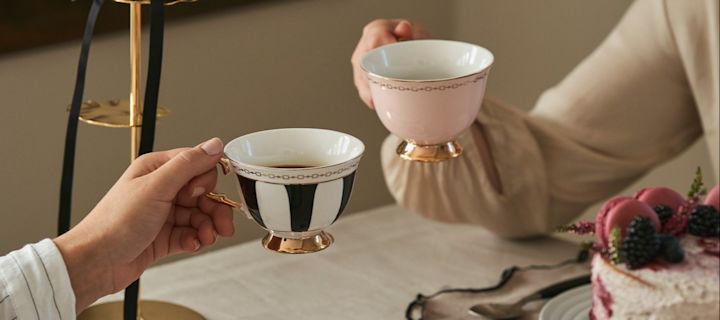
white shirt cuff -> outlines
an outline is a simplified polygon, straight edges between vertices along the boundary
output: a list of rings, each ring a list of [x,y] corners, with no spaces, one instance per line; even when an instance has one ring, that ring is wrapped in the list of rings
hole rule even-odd
[[[70,320],[75,319],[75,298],[67,270],[62,256],[52,240],[46,239],[35,244],[27,245],[20,249],[0,258],[0,280],[4,280],[6,294],[8,298],[4,303],[11,303],[16,317],[20,319],[63,319]]]

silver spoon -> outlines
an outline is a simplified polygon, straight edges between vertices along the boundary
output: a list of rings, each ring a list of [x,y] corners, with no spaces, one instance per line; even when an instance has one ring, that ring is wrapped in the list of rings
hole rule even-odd
[[[469,314],[476,316],[484,316],[493,319],[501,320],[502,319],[512,319],[520,317],[524,313],[523,308],[528,302],[543,299],[551,298],[569,289],[590,283],[590,275],[585,275],[553,284],[523,298],[516,302],[511,304],[497,303],[485,303],[477,304],[469,308]]]

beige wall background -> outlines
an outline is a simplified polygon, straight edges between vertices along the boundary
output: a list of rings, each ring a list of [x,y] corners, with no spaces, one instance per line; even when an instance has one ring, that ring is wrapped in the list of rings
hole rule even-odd
[[[367,152],[357,177],[356,186],[347,214],[392,202],[384,186],[379,161],[379,146],[386,133],[374,114],[363,106],[352,83],[350,57],[363,26],[373,18],[387,16],[405,16],[425,23],[440,34],[449,34],[453,10],[442,1],[426,1],[420,4],[415,1],[349,0],[295,0],[291,1],[275,1],[174,23],[170,20],[167,26],[160,103],[172,109],[172,115],[162,121],[157,129],[156,149],[191,146],[213,136],[228,140],[249,132],[278,127],[319,127],[340,130],[357,136],[367,144]],[[0,199],[3,207],[0,211],[0,253],[55,234],[64,137],[67,118],[65,107],[71,100],[80,43],[68,44],[0,57],[0,150],[5,150],[0,157]],[[79,221],[105,193],[124,170],[129,160],[129,131],[120,129],[108,129],[81,124],[78,137],[73,212],[75,222]],[[128,36],[123,33],[95,38],[91,51],[85,98],[101,99],[127,96],[129,79]],[[259,237],[264,233],[253,222],[237,215],[237,236],[220,241],[223,246]],[[234,193],[234,186],[230,178],[221,179],[219,189]],[[107,1],[105,5],[123,5]]]
[[[324,127],[348,132],[364,140],[368,148],[347,213],[360,211],[392,202],[384,184],[378,158],[379,145],[387,133],[373,114],[362,106],[352,84],[349,58],[364,24],[377,17],[406,17],[424,24],[438,37],[476,42],[494,51],[497,60],[489,84],[489,94],[528,110],[542,91],[557,82],[601,41],[631,1],[599,2],[582,2],[570,0],[525,1],[515,0],[392,1],[372,0],[297,0],[276,2],[246,7],[175,23],[171,21],[167,25],[161,103],[172,109],[173,114],[161,122],[157,134],[156,149],[194,145],[214,135],[227,140],[248,132],[277,127]],[[71,43],[0,57],[0,171],[0,202],[0,254],[26,243],[53,236],[55,231],[62,152],[67,117],[64,108],[70,101],[80,43]],[[129,131],[81,125],[79,132],[73,208],[75,222],[79,221],[106,192],[128,164]],[[126,33],[96,37],[92,49],[85,97],[96,99],[125,97],[128,89],[128,41]],[[699,142],[680,157],[659,168],[629,189],[634,190],[642,185],[663,184],[682,190],[689,184],[690,169],[699,164],[711,171],[704,145]],[[221,240],[220,247],[257,238],[263,233],[252,221],[237,218],[237,236]],[[232,193],[232,182],[222,178],[219,188]]]

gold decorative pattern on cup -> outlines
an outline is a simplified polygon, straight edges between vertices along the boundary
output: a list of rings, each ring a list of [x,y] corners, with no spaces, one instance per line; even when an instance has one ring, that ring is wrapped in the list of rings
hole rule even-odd
[[[470,84],[474,84],[486,78],[486,74],[482,73],[474,78],[461,82],[445,85],[428,86],[420,87],[411,87],[400,85],[394,85],[389,83],[385,83],[377,80],[370,76],[368,76],[368,81],[373,84],[381,86],[384,89],[403,91],[418,92],[424,92],[441,91],[459,88]]]
[[[301,180],[306,179],[317,179],[322,177],[329,178],[340,175],[347,172],[349,174],[358,167],[359,163],[354,163],[349,166],[345,167],[332,171],[327,171],[323,173],[319,173],[300,175],[277,174],[271,173],[266,173],[258,171],[251,170],[244,168],[237,168],[238,173],[243,173],[249,176],[264,177],[272,179],[290,180],[295,179]]]

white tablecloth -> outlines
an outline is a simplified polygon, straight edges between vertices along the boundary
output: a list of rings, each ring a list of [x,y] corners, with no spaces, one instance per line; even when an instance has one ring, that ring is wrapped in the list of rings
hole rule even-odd
[[[496,283],[502,270],[508,266],[553,263],[574,256],[578,249],[577,245],[550,238],[544,238],[515,242],[498,239],[479,227],[438,223],[424,219],[393,205],[355,214],[341,219],[329,230],[335,238],[335,244],[320,253],[301,255],[289,255],[270,252],[254,241],[152,268],[142,276],[142,298],[172,302],[192,308],[210,319],[358,319],[403,319],[406,306],[419,292],[429,294],[444,286],[483,287]],[[497,299],[511,301],[549,283],[587,271],[585,265],[570,270],[529,272],[514,279],[511,286],[499,295],[448,296],[433,303],[432,319],[465,319],[467,306],[482,301]],[[122,297],[117,293],[100,301],[118,300]]]

